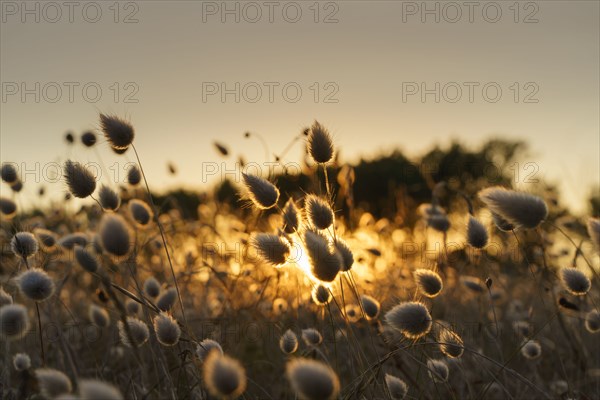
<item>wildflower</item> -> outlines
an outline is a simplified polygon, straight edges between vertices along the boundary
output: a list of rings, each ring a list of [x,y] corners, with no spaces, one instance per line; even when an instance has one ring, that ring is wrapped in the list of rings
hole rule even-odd
[[[196,353],[197,357],[202,361],[204,361],[210,352],[215,351],[220,355],[223,355],[223,351],[221,345],[217,342],[211,339],[205,339],[197,345]]]
[[[320,332],[313,328],[309,328],[302,330],[302,338],[306,345],[309,346],[316,346],[322,343],[323,339],[322,334],[321,336]]]
[[[459,335],[452,331],[446,328],[441,330],[438,341],[440,342],[440,349],[442,353],[451,358],[460,358],[464,351],[464,345],[463,341]]]
[[[31,360],[28,354],[24,353],[17,353],[13,358],[13,365],[16,371],[24,371],[30,368],[31,366]]]
[[[23,295],[32,300],[39,302],[46,300],[54,293],[54,283],[47,273],[43,270],[38,268],[32,268],[21,273],[16,279],[20,290]]]
[[[135,165],[132,165],[129,169],[127,175],[127,179],[128,183],[132,186],[136,186],[141,182],[142,176],[140,169]]]
[[[560,273],[561,281],[562,279],[563,284],[570,293],[574,295],[581,296],[585,295],[589,291],[591,287],[591,282],[589,278],[582,272],[574,268],[563,268]]]
[[[56,234],[49,230],[40,228],[34,229],[34,234],[40,245],[43,250],[47,252],[52,252],[56,248],[57,242],[57,238]]]
[[[510,190],[497,186],[484,189],[479,192],[479,197],[491,211],[502,218],[503,220],[517,228],[525,228],[532,229],[536,227],[547,217],[548,211],[546,204],[541,198],[530,194]]]
[[[158,298],[156,302],[156,306],[162,311],[169,311],[174,305],[177,298],[177,293],[176,288],[171,288],[164,291]]]
[[[129,328],[131,335],[131,342],[124,325],[122,321],[118,321],[118,326],[121,342],[125,345],[129,347],[139,347],[143,345],[148,340],[149,336],[149,331],[147,325],[142,321],[137,318],[133,317],[127,317],[127,324]]]
[[[316,121],[312,124],[308,138],[308,149],[309,153],[315,162],[322,164],[328,163],[333,157],[333,152],[334,150],[332,140],[330,135],[326,128]]]
[[[68,377],[63,372],[53,369],[45,368],[35,370],[35,374],[42,396],[49,398],[53,398],[63,394],[70,393],[72,390],[72,384]]]
[[[298,340],[296,334],[292,331],[288,329],[281,337],[279,343],[281,351],[286,354],[292,354],[297,350],[298,346]]]
[[[83,247],[76,245],[74,252],[77,263],[85,270],[91,273],[93,273],[97,271],[99,267],[98,263],[95,257]]]
[[[432,324],[432,319],[430,314],[424,304],[417,302],[404,302],[396,306],[386,313],[385,318],[389,325],[403,333],[407,337],[411,339],[417,339],[425,335],[430,331]]]
[[[424,269],[416,269],[413,274],[416,284],[419,290],[424,296],[432,298],[436,297],[442,291],[443,287],[443,283],[441,277],[435,272],[430,270]]]
[[[0,197],[0,212],[5,218],[9,219],[13,218],[16,214],[17,208],[16,203],[12,200],[4,197]]]
[[[157,297],[160,293],[160,285],[158,281],[153,277],[150,277],[145,280],[144,285],[144,291],[149,297],[153,298]]]
[[[108,312],[103,308],[93,304],[89,308],[88,313],[90,321],[96,326],[102,328],[107,327],[110,323],[110,318]]]
[[[19,257],[26,259],[34,255],[38,250],[38,244],[36,239],[34,235],[28,232],[17,232],[13,237],[11,241],[11,249],[14,254]]]
[[[87,147],[92,147],[97,141],[96,135],[95,133],[91,131],[87,131],[82,134],[81,138],[81,142]]]
[[[256,249],[260,257],[270,264],[277,266],[285,263],[290,254],[290,247],[286,240],[279,236],[272,234],[260,233],[252,237],[251,242],[252,246]]]
[[[0,169],[0,174],[2,181],[3,181],[9,185],[11,185],[17,182],[18,180],[18,176],[17,171],[13,164],[7,163],[3,163]]]
[[[169,315],[164,313],[161,313],[154,318],[154,329],[156,333],[157,339],[162,345],[167,346],[172,346],[178,343],[181,334],[181,330],[179,326],[175,320]]]
[[[120,215],[112,214],[105,214],[101,219],[99,231],[101,245],[105,251],[114,256],[121,257],[128,255],[131,249],[131,237],[129,228],[126,222]]]
[[[449,376],[449,370],[447,365],[445,361],[441,360],[428,360],[427,365],[429,375],[434,382],[442,383],[447,381]]]
[[[118,194],[106,185],[101,185],[99,192],[99,202],[102,208],[107,211],[115,211],[119,208],[121,200]]]
[[[16,339],[22,337],[29,328],[29,320],[26,307],[20,304],[9,304],[0,307],[0,337],[9,340]]]
[[[116,116],[111,116],[100,113],[100,124],[105,137],[113,149],[120,150],[125,150],[132,144],[134,137],[134,130],[131,124],[123,120]]]
[[[65,162],[64,171],[67,184],[69,190],[72,195],[78,198],[85,198],[93,194],[96,188],[96,178],[86,167],[79,163],[69,160]]]
[[[521,348],[521,354],[528,359],[533,360],[539,358],[541,355],[542,350],[540,345],[537,341],[533,340],[527,340],[523,346]]]
[[[142,228],[147,226],[151,221],[153,217],[153,213],[149,206],[143,201],[137,199],[133,199],[129,201],[128,206],[130,214],[137,226]]]
[[[204,364],[203,377],[208,390],[212,396],[219,398],[233,399],[241,395],[246,390],[246,377],[245,370],[238,361],[234,359],[213,351],[208,354]]]
[[[260,177],[242,173],[243,178],[249,197],[257,208],[262,209],[270,209],[276,205],[279,197],[279,191],[276,186],[275,186],[267,180]]]
[[[328,203],[319,197],[312,195],[308,195],[305,200],[304,210],[305,209],[309,220],[314,228],[322,230],[326,229],[331,226],[334,220],[334,215]]]
[[[327,365],[315,360],[299,358],[295,358],[288,362],[286,366],[286,374],[294,390],[300,399],[305,400],[327,400],[337,398],[340,388],[339,379],[333,370]]]
[[[343,261],[341,256],[337,250],[332,251],[326,238],[315,232],[308,230],[304,234],[304,240],[311,266],[311,271],[315,278],[325,282],[330,282],[334,280],[342,266]]]
[[[324,285],[318,284],[313,289],[312,294],[312,298],[315,303],[320,306],[323,306],[327,304],[331,301],[332,297],[330,290]]]
[[[403,400],[408,392],[408,387],[406,383],[402,380],[390,374],[385,374],[385,382],[390,395],[393,400]]]
[[[380,304],[377,300],[370,296],[366,295],[362,295],[361,298],[362,307],[363,307],[366,318],[370,320],[375,319],[378,317],[380,310]]]
[[[469,218],[467,233],[468,243],[473,247],[479,249],[485,247],[488,241],[488,235],[486,230],[482,223],[477,220],[470,215]]]
[[[80,400],[123,400],[124,398],[118,389],[112,385],[98,380],[90,379],[83,379],[78,382],[80,396]]]
[[[342,264],[341,271],[349,271],[352,267],[354,263],[354,257],[352,252],[346,242],[339,238],[335,238],[334,243],[334,248],[338,251],[342,258]]]
[[[294,201],[290,196],[283,209],[284,231],[289,234],[293,233],[297,231],[299,227],[299,223],[298,210]]]

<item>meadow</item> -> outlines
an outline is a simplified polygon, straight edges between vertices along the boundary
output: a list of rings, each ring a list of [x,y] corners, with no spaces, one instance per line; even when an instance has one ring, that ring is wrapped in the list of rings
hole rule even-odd
[[[337,147],[326,127],[317,122],[292,139],[289,146],[305,146],[306,156],[301,165],[302,180],[286,169],[241,169],[239,182],[233,182],[234,201],[224,201],[222,189],[201,194],[191,211],[173,196],[154,196],[144,173],[144,154],[136,152],[135,143],[144,140],[131,123],[116,116],[100,114],[99,131],[68,138],[70,145],[105,146],[135,158],[124,186],[97,179],[82,160],[65,160],[62,173],[67,199],[33,212],[20,209],[19,198],[22,186],[18,171],[8,162],[2,164],[0,300],[1,397],[5,399],[367,399],[600,399],[600,257],[600,222],[598,215],[574,216],[558,204],[555,195],[539,184],[526,191],[514,189],[510,181],[461,178],[460,169],[453,180],[426,179],[425,201],[410,203],[399,189],[386,195],[395,208],[384,216],[357,200],[380,190],[337,156]],[[216,151],[228,157],[227,145],[216,143]],[[269,161],[282,164],[287,160],[282,156]]]

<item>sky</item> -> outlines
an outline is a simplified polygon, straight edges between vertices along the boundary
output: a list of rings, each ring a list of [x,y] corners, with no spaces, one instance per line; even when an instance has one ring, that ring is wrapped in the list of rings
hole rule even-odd
[[[216,1],[95,1],[18,2],[1,0],[0,79],[3,87],[0,108],[0,161],[19,164],[27,193],[34,193],[38,184],[43,184],[50,196],[65,193],[55,167],[67,157],[94,165],[112,180],[124,181],[126,167],[136,156],[115,157],[102,139],[95,150],[78,145],[68,148],[62,138],[67,130],[78,134],[99,127],[98,113],[112,113],[128,119],[136,129],[135,144],[153,189],[182,186],[196,189],[229,173],[240,153],[247,161],[264,162],[265,153],[261,140],[243,137],[245,131],[261,134],[272,153],[281,152],[297,133],[317,119],[331,131],[343,159],[351,162],[397,148],[414,157],[435,145],[447,145],[455,138],[475,148],[491,137],[527,140],[531,153],[516,167],[515,185],[526,190],[531,178],[558,184],[572,209],[583,213],[592,185],[600,184],[600,85],[599,81],[600,5],[598,1],[473,2],[403,1]],[[215,140],[228,146],[232,155],[226,165],[212,145]],[[288,153],[287,162],[297,162],[302,148],[298,144]],[[178,169],[177,176],[169,176],[166,165],[171,161]]]

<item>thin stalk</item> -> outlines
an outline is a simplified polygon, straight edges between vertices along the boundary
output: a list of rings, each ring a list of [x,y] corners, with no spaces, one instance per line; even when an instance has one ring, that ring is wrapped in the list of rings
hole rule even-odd
[[[160,232],[161,237],[167,258],[169,263],[170,269],[176,290],[177,291],[178,299],[182,313],[182,316],[187,330],[188,326],[183,303],[179,287],[171,258],[165,236],[163,227],[159,219],[156,206],[155,206],[149,187],[143,167],[137,151],[135,145],[132,144],[131,147],[133,148],[145,185],[148,196],[154,213],[154,217]]]

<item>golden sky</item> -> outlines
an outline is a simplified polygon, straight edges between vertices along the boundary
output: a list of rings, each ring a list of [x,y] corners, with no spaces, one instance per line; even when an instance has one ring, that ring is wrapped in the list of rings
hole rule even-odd
[[[474,147],[493,135],[528,140],[532,153],[527,162],[535,163],[538,179],[559,183],[568,202],[581,211],[591,186],[600,182],[599,86],[600,10],[598,1],[474,2],[338,1],[246,2],[139,1],[131,2],[1,2],[0,63],[2,96],[0,106],[0,159],[24,165],[26,189],[36,181],[51,180],[52,164],[69,156],[83,162],[99,160],[95,152],[78,145],[69,154],[62,139],[65,132],[97,128],[99,111],[128,117],[136,128],[136,143],[152,186],[200,186],[206,177],[206,166],[222,163],[211,144],[215,139],[229,146],[235,156],[242,153],[247,160],[262,162],[265,156],[260,141],[243,139],[244,131],[258,132],[266,139],[272,152],[282,150],[296,133],[317,119],[330,129],[345,159],[351,161],[397,147],[414,156],[437,144],[447,144],[455,137]],[[121,171],[129,159],[117,159],[101,142],[100,155],[108,170]],[[178,166],[179,175],[169,178],[165,164],[170,160]],[[63,193],[62,183],[47,184],[48,193]],[[520,165],[519,185],[526,188],[522,177],[531,171]],[[289,161],[298,161],[299,145],[290,154]]]

